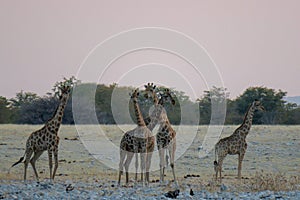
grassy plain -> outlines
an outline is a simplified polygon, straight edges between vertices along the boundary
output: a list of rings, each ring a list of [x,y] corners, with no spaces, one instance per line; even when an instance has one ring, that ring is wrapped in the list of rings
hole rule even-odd
[[[253,126],[247,138],[248,148],[244,159],[242,171],[242,181],[236,180],[237,172],[237,156],[227,156],[223,165],[223,184],[246,191],[259,190],[259,186],[269,185],[265,181],[284,181],[277,186],[274,186],[274,190],[279,189],[297,189],[291,187],[299,187],[300,167],[300,126]],[[59,165],[56,177],[56,181],[63,181],[70,180],[74,181],[91,182],[113,181],[117,180],[118,174],[119,155],[118,146],[124,131],[129,130],[135,126],[129,125],[114,126],[116,125],[94,126],[82,125],[77,127],[73,126],[65,125],[60,128]],[[175,169],[179,183],[185,185],[191,185],[196,189],[209,189],[213,190],[217,184],[213,181],[214,172],[213,168],[214,154],[213,150],[206,157],[199,158],[199,150],[209,127],[205,126],[194,127],[184,126],[179,128],[175,126],[178,135],[177,146],[177,153],[178,157],[175,163]],[[23,180],[23,163],[11,169],[8,175],[8,170],[11,165],[24,155],[26,141],[30,133],[42,127],[38,125],[0,125],[0,180]],[[49,178],[48,156],[46,152],[38,160],[36,165],[41,179]],[[156,152],[153,156],[151,177],[150,179],[154,181],[159,178],[158,163],[158,155]],[[224,126],[222,133],[221,138],[230,135],[237,126]],[[28,179],[34,180],[34,174],[30,165],[28,168]],[[171,180],[172,178],[170,167],[167,167],[166,180]],[[84,145],[89,145],[91,151],[88,151]],[[134,158],[131,165],[134,170]],[[134,178],[133,173],[129,177]],[[285,183],[285,187],[281,186]]]

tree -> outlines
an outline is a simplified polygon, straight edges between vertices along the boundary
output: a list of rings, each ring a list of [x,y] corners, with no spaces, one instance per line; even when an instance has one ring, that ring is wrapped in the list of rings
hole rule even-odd
[[[47,120],[51,118],[58,104],[58,99],[53,97],[54,96],[48,96],[41,98],[41,97],[34,100],[29,103],[25,103],[20,107],[19,112],[18,123],[25,124],[42,124],[46,122]]]
[[[222,116],[225,115],[224,110],[225,112],[224,108],[226,108],[226,102],[228,98],[229,94],[226,88],[218,87],[213,86],[210,90],[204,91],[204,94],[202,98],[198,99],[197,98],[198,105],[199,103],[200,115],[200,124],[210,124],[211,122],[212,112],[213,110],[215,118],[213,123],[219,124],[222,123]],[[213,105],[214,107],[211,106]]]
[[[281,121],[281,115],[284,110],[285,100],[284,102],[283,98],[288,93],[281,91],[283,90],[276,91],[273,89],[268,88],[264,87],[249,87],[246,91],[235,100],[237,104],[237,110],[240,115],[244,115],[247,109],[252,102],[256,99],[260,100],[267,111],[263,113],[262,112],[258,113],[254,116],[253,123],[255,124],[259,124],[263,123],[268,124],[275,124]]]
[[[282,115],[280,123],[283,124],[292,124],[292,125],[296,124],[300,124],[300,107],[295,103],[286,103],[284,108],[285,110],[286,111],[282,112]]]
[[[117,85],[118,84],[112,84],[108,86],[103,85],[105,84],[99,84],[101,85],[97,85],[97,87],[95,97],[96,110],[98,121],[99,123],[104,124],[115,124],[115,123],[112,112],[111,105],[111,100],[113,91],[116,89]]]
[[[5,97],[0,96],[0,123],[2,124],[6,123],[10,123],[11,121],[11,114],[12,114],[10,109],[9,108],[10,103],[9,102]]]
[[[19,118],[23,116],[22,115],[20,110],[21,110],[23,106],[26,106],[30,104],[35,100],[39,98],[40,98],[37,94],[30,92],[25,92],[22,90],[18,93],[17,93],[15,98],[12,98],[8,101],[10,101],[10,105],[11,109],[13,112],[13,122],[16,123],[20,123],[20,120],[23,121]]]
[[[16,94],[16,98],[12,99],[13,107],[18,109],[18,114],[17,123],[26,124],[43,124],[52,117],[55,112],[57,107],[59,104],[59,100],[61,93],[61,88],[65,86],[73,86],[76,82],[76,80],[73,76],[69,79],[64,78],[64,81],[55,83],[52,91],[55,93],[48,93],[48,96],[40,97],[33,93],[20,91],[22,92]],[[63,123],[71,124],[75,123],[74,122],[72,114],[72,109],[71,98],[68,102],[64,112]]]
[[[24,104],[30,103],[34,100],[38,99],[40,97],[36,94],[31,92],[25,92],[22,90],[18,93],[17,93],[15,98],[10,99],[11,105],[11,106],[15,108],[19,108]]]
[[[238,110],[237,107],[237,103],[233,100],[228,99],[227,102],[226,117],[225,124],[237,124],[241,123],[243,118],[242,114],[238,113],[237,110]]]
[[[249,87],[237,98],[232,100],[228,98],[228,93],[225,88],[212,87],[210,90],[205,91],[202,97],[198,99],[196,103],[191,101],[187,95],[183,92],[172,89],[172,95],[175,100],[175,106],[168,103],[164,104],[169,119],[172,124],[211,124],[209,123],[219,124],[223,123],[224,107],[227,106],[226,117],[225,124],[240,124],[249,105],[256,99],[260,99],[267,112],[260,112],[255,115],[253,121],[254,124],[300,124],[300,108],[295,104],[287,103],[283,100],[287,93],[281,90],[276,90],[264,87]],[[129,100],[129,93],[133,91],[134,87],[120,86],[113,84],[110,85],[86,83],[77,85],[68,102],[63,119],[63,124],[74,124],[73,111],[76,113],[77,123],[91,124],[95,124],[99,123],[104,124],[126,124],[135,122],[134,112],[131,104]],[[41,97],[34,93],[22,91],[16,94],[16,97],[8,100],[4,97],[0,97],[0,123],[20,123],[39,124],[43,123],[52,116],[58,104],[59,91],[57,87],[45,96]],[[153,104],[152,98],[147,99],[141,94],[139,97],[139,102],[142,113],[145,118],[149,115],[149,110]],[[166,87],[157,87],[158,94],[163,91]],[[68,84],[73,84],[73,78],[64,81]],[[72,103],[72,96],[78,101]],[[54,86],[58,86],[63,82],[59,82]],[[210,119],[214,116],[213,121]],[[200,121],[198,121],[200,113]]]

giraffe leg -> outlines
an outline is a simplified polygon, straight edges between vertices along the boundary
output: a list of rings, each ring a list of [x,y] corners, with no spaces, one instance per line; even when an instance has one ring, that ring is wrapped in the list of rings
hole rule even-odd
[[[53,166],[52,159],[52,150],[50,149],[48,149],[48,155],[49,163],[50,177],[50,181],[52,178],[52,170]]]
[[[138,153],[135,153],[135,159],[136,157],[135,166],[136,171],[135,176],[135,180],[137,183],[138,179],[137,181],[138,177],[138,163],[139,165],[138,157]]]
[[[218,161],[218,169],[220,176],[220,184],[222,181],[222,169],[223,159],[225,158],[221,157]]]
[[[174,163],[175,157],[176,143],[175,144],[173,140],[173,143],[169,144],[169,149],[170,161],[170,165],[172,169],[173,176],[175,185],[178,186],[177,179],[176,181],[175,171],[174,167],[175,167]]]
[[[214,165],[215,177],[215,181],[217,181],[218,175],[218,162],[216,161],[214,161]]]
[[[37,181],[38,183],[39,181],[39,179],[37,171],[35,165],[35,163],[40,156],[42,155],[43,151],[36,151],[38,152],[34,152],[34,156],[31,158],[30,162],[33,168]]]
[[[242,162],[244,157],[244,153],[240,153],[239,155],[238,153],[238,179],[241,179],[241,174],[242,166]]]
[[[53,172],[52,176],[52,179],[53,181],[58,167],[58,149],[56,146],[56,149],[54,151],[54,163],[55,161],[54,165],[55,163]]]
[[[28,164],[30,161],[30,159],[33,153],[33,150],[28,150],[30,151],[26,152],[26,158],[24,162],[24,181],[26,181],[26,176],[27,172]]]
[[[123,168],[124,162],[126,155],[126,151],[125,151],[121,149],[120,150],[120,155],[119,170],[119,176],[118,185],[120,185],[121,180],[121,176],[123,173]]]
[[[129,166],[133,157],[134,153],[130,152],[127,152],[127,157],[125,163],[126,178],[126,184],[130,183],[129,182],[129,173],[128,175]]]
[[[141,162],[141,178],[143,185],[145,182],[145,180],[144,179],[146,178],[146,174],[144,178],[144,176],[146,163],[146,153],[142,153],[140,154]]]
[[[147,185],[150,181],[150,173],[149,170],[150,172],[151,162],[153,152],[152,154],[152,152],[148,152],[146,158],[146,179]]]
[[[165,161],[165,157],[164,159],[165,155],[165,150],[164,148],[160,148],[159,150],[160,166],[160,183],[162,184],[164,181],[164,173]]]

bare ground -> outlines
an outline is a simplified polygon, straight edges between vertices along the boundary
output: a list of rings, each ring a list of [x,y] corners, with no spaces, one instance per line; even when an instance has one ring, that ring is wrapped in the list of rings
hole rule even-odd
[[[263,188],[263,183],[271,180],[259,180],[262,179],[275,179],[276,175],[283,182],[274,188],[274,190],[299,190],[300,162],[300,126],[253,126],[247,138],[248,148],[244,159],[242,173],[242,180],[236,179],[237,171],[237,156],[227,156],[223,165],[223,184],[229,187],[228,190],[235,191],[248,191],[259,190],[259,185]],[[99,184],[105,182],[110,182],[114,184],[118,177],[118,171],[110,168],[94,157],[91,154],[84,146],[78,136],[75,126],[62,126],[59,133],[60,138],[59,157],[59,165],[55,180],[59,182],[68,180],[84,182],[99,182]],[[219,190],[220,185],[214,181],[214,172],[213,167],[214,153],[210,152],[205,158],[199,158],[198,150],[201,145],[208,128],[207,126],[199,126],[195,139],[193,133],[189,133],[190,128],[176,133],[184,140],[192,139],[193,143],[189,145],[187,150],[176,160],[175,165],[177,178],[180,185],[189,186],[196,190],[200,190],[205,189],[211,191]],[[26,140],[30,133],[42,126],[22,125],[0,125],[0,181],[23,180],[23,165],[21,164],[11,169],[8,175],[8,170],[13,163],[19,160],[24,153]],[[118,146],[123,133],[117,126],[101,126],[105,133],[106,139]],[[48,158],[46,151],[37,162],[37,167],[41,180],[48,179],[49,175]],[[221,138],[230,135],[237,126],[224,126]],[[159,179],[159,173],[157,170],[150,173],[151,179],[154,182]],[[35,179],[31,166],[29,165],[27,174],[30,181]],[[173,177],[169,166],[167,169],[166,180],[171,180]],[[111,161],[118,167],[118,158],[112,155]],[[180,142],[177,144],[179,151],[187,145]],[[94,130],[96,126],[85,126],[83,130]],[[121,128],[128,130],[134,126],[125,125]],[[166,191],[172,187],[171,181],[164,189]],[[153,159],[158,159],[157,155],[153,155]],[[135,176],[131,173],[129,177],[133,178]],[[134,158],[131,165],[134,166]]]

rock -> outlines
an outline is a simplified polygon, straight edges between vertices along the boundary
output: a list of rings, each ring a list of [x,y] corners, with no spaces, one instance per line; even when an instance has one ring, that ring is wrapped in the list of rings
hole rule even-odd
[[[68,192],[74,190],[74,186],[73,188],[72,184],[69,184],[66,188],[66,192]]]
[[[178,189],[176,190],[167,192],[165,195],[166,197],[174,199],[177,198],[178,194],[179,196],[180,190]]]
[[[227,190],[227,186],[223,184],[220,186],[220,189],[222,192]]]
[[[194,196],[194,193],[192,189],[190,189],[190,195],[193,196]]]
[[[6,197],[6,195],[2,194],[0,194],[0,199],[5,199]]]

